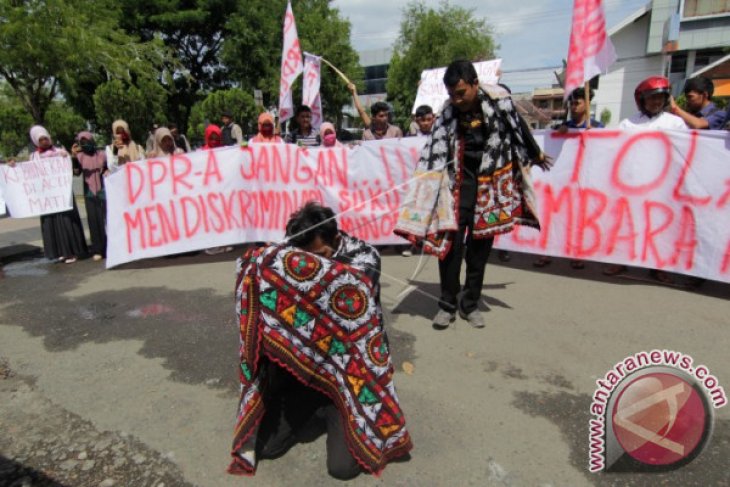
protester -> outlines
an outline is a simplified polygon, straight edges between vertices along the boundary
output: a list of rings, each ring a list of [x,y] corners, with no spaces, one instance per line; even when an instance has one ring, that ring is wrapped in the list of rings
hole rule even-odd
[[[230,111],[224,111],[221,117],[221,120],[223,124],[222,131],[222,143],[226,146],[237,145],[241,146],[244,142],[243,132],[241,128],[238,124],[234,122],[232,114]]]
[[[147,154],[147,158],[162,157],[172,155],[182,154],[183,150],[176,146],[172,133],[167,127],[159,127],[154,134],[154,140],[153,149]]]
[[[283,139],[278,135],[275,134],[274,127],[274,118],[269,112],[262,112],[258,118],[258,133],[248,142],[255,143],[282,143]]]
[[[390,108],[386,102],[376,102],[371,107],[371,124],[363,133],[363,140],[377,140],[393,138],[402,138],[403,134],[400,128],[389,123],[390,112]]]
[[[91,240],[90,250],[95,261],[103,259],[106,254],[107,239],[106,234],[106,198],[104,184],[104,178],[107,174],[106,156],[104,151],[96,147],[93,135],[87,131],[82,131],[76,136],[77,142],[72,147],[75,174],[83,176],[83,189],[87,219]]]
[[[214,149],[222,146],[222,132],[220,127],[214,124],[209,124],[206,128],[204,132],[204,140],[205,145],[201,148],[205,150]]]
[[[378,297],[380,257],[373,247],[338,230],[334,211],[311,201],[293,215],[287,224],[288,242],[283,245],[267,245],[248,252],[238,261],[239,273],[236,288],[237,313],[241,337],[239,374],[242,386],[229,472],[235,474],[253,474],[258,460],[277,458],[313,432],[326,431],[327,469],[331,476],[343,480],[353,478],[363,470],[377,474],[393,459],[407,455],[412,446],[392,380],[393,370]]]
[[[453,61],[447,68],[443,79],[450,97],[433,127],[433,132],[422,152],[416,170],[415,182],[409,189],[405,204],[400,213],[395,232],[415,243],[422,243],[424,251],[438,255],[441,293],[438,312],[433,321],[434,329],[446,329],[455,319],[456,312],[474,327],[480,328],[486,325],[478,308],[486,265],[495,235],[510,232],[516,223],[539,228],[529,168],[536,164],[545,169],[550,165],[549,159],[545,158],[526,125],[519,117],[507,90],[495,85],[479,85],[476,70],[470,61]],[[466,255],[466,277],[463,293],[460,284],[460,269]],[[417,177],[437,173],[438,178]]]
[[[325,147],[338,147],[342,145],[337,139],[336,130],[333,124],[329,122],[325,122],[321,124],[320,130],[322,145]]]
[[[670,95],[670,112],[683,120],[689,128],[700,129],[721,130],[723,127],[726,114],[711,101],[714,91],[714,86],[712,81],[705,77],[699,76],[686,80],[684,87],[684,92],[687,110],[682,109]]]
[[[204,150],[210,150],[222,147],[221,142],[221,128],[214,124],[209,124],[204,131],[204,135],[205,145],[201,148]],[[215,247],[204,250],[207,255],[216,255],[233,251],[234,247],[232,246],[222,246],[220,247]]]
[[[652,76],[639,83],[634,92],[635,101],[639,112],[630,118],[622,120],[619,124],[619,129],[632,130],[687,130],[687,126],[682,118],[664,111],[670,108],[670,84],[667,78],[659,76]],[[624,273],[628,268],[623,265],[609,265],[603,271],[604,275],[613,276]],[[673,282],[669,275],[659,270],[652,270],[649,274],[657,280],[666,284],[672,284]]]
[[[435,121],[433,110],[429,105],[421,105],[416,109],[415,116],[415,122],[417,126],[417,131],[412,135],[421,136],[430,136],[432,128]]]
[[[303,146],[319,146],[321,142],[319,130],[313,127],[311,123],[312,117],[311,108],[305,105],[301,105],[297,107],[294,118],[295,122],[295,126],[293,130],[286,134],[284,142],[296,144]]]
[[[142,148],[131,139],[131,134],[128,124],[123,120],[117,120],[112,123],[112,143],[106,147],[105,154],[107,165],[110,171],[113,172],[128,162],[141,160],[146,157],[145,152]]]
[[[148,153],[152,151],[154,147],[154,135],[157,130],[160,126],[156,123],[154,123],[148,133],[148,135],[145,146],[145,152]]]
[[[588,108],[594,96],[593,90],[589,89],[588,105],[586,104],[585,89],[581,87],[574,90],[569,96],[570,118],[560,125],[557,130],[561,133],[566,133],[568,129],[577,129],[604,128],[604,124],[594,118],[590,117],[590,124],[588,124]],[[544,267],[552,262],[551,256],[542,256],[532,263],[534,267]],[[569,263],[573,269],[583,269],[585,266],[584,262],[580,260],[573,260]]]
[[[177,147],[183,150],[183,152],[190,152],[191,148],[188,140],[185,135],[181,134],[178,129],[177,124],[173,123],[168,124],[168,128],[170,131]]]
[[[87,258],[88,250],[78,209],[72,192],[69,196],[72,202],[72,209],[67,211],[43,215],[40,216],[44,253],[48,259],[69,264],[76,262],[78,258]],[[36,149],[30,156],[31,161],[42,161],[47,158],[54,157],[68,157],[67,151],[62,148],[53,146],[51,136],[44,127],[37,125],[30,128],[30,137]],[[16,162],[12,161],[9,165],[14,166]]]
[[[668,79],[660,76],[652,76],[641,82],[635,90],[634,96],[639,112],[629,118],[622,120],[619,124],[619,129],[636,130],[686,130],[687,126],[681,118],[666,111],[670,105],[670,84]]]

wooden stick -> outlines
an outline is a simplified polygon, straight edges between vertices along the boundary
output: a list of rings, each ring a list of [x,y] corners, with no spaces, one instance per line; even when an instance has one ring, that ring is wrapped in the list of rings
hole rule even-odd
[[[334,70],[348,85],[352,83],[350,79],[336,67],[331,63],[324,58],[322,56],[320,59]]]

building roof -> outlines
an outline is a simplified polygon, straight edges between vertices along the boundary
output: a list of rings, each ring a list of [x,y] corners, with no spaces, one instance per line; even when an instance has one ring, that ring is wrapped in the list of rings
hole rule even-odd
[[[609,37],[614,35],[633,23],[644,15],[651,11],[652,2],[650,1],[642,7],[632,13],[622,20],[615,26],[608,30],[607,34]]]

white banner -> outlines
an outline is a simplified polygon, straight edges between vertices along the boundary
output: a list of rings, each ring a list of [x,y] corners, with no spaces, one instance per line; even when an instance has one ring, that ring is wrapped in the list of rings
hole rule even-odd
[[[321,61],[320,57],[304,52],[304,59],[303,84],[303,93],[302,104],[308,106],[312,111],[312,115],[311,124],[315,129],[319,129],[323,121],[323,117],[320,92],[321,80]]]
[[[126,164],[106,179],[108,240],[107,267],[112,267],[129,261],[219,246],[260,241],[281,241],[289,216],[308,201],[315,200],[333,208],[337,214],[340,228],[374,244],[407,243],[392,233],[407,181],[415,168],[419,152],[426,139],[416,137],[364,143],[354,148],[308,148],[290,144],[253,144],[246,148],[221,148]]]
[[[3,196],[11,217],[16,218],[24,218],[66,211],[72,209],[72,165],[70,157],[50,157],[16,164],[14,168],[7,165],[0,165],[0,192]]]
[[[448,94],[445,86],[443,82],[443,77],[446,71],[446,67],[427,70],[422,71],[415,101],[412,110],[413,114],[420,105],[427,105],[431,107],[435,113],[440,112],[442,106],[448,98]],[[498,83],[500,77],[499,72],[501,64],[501,59],[473,63],[480,83],[494,84]]]
[[[556,132],[546,132],[538,139],[546,153],[556,158],[555,167],[547,174],[535,168],[532,173],[539,204],[540,231],[523,227],[498,239],[498,247],[534,253],[666,270],[730,283],[730,167],[727,163],[730,153],[730,133],[723,131],[624,132],[613,130],[589,130],[561,135]]]
[[[245,242],[281,240],[288,217],[306,201],[317,200],[335,209],[341,229],[375,244],[406,243],[391,233],[425,137],[366,142],[355,148],[309,148],[288,144],[257,145],[245,149],[226,148],[128,164],[106,180],[109,238],[107,265],[111,267],[131,260]],[[535,138],[556,161],[552,171],[532,170],[542,231],[524,227],[497,239],[499,248],[549,255],[662,269],[730,283],[730,165],[726,164],[730,151],[730,133],[722,131],[654,132],[624,132],[611,129],[564,133],[538,132]]]
[[[279,102],[279,110],[280,124],[293,116],[292,86],[297,77],[301,74],[303,69],[302,62],[302,54],[295,21],[290,1],[288,2],[284,20],[283,33],[283,42]]]

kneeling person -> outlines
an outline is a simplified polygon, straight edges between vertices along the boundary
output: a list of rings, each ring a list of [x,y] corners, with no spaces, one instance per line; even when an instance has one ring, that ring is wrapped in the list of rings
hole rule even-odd
[[[309,203],[292,216],[287,225],[288,241],[281,245],[269,245],[248,251],[240,261],[237,288],[237,309],[241,333],[240,362],[241,398],[229,472],[236,474],[254,474],[258,458],[274,458],[282,455],[305,435],[318,418],[325,423],[327,434],[327,468],[332,476],[342,479],[353,478],[362,470],[374,473],[381,471],[390,460],[407,454],[412,445],[392,382],[393,371],[379,303],[379,255],[372,246],[338,230],[333,211],[316,203]]]

